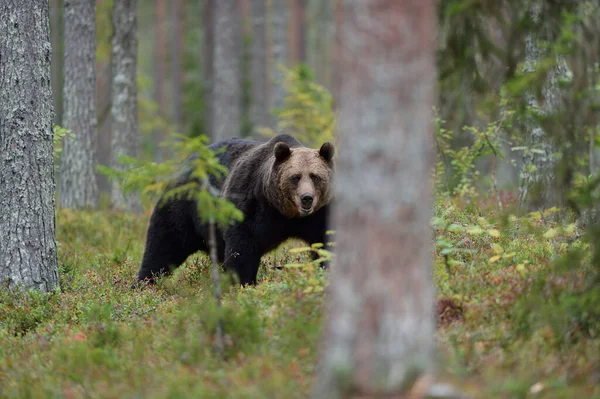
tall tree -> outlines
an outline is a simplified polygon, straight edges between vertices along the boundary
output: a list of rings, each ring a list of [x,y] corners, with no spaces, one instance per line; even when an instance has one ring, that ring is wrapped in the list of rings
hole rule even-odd
[[[251,83],[252,92],[250,110],[250,121],[254,127],[265,127],[269,125],[269,111],[268,106],[269,102],[268,93],[268,87],[267,56],[266,15],[267,9],[265,0],[251,0],[252,41],[250,67]]]
[[[210,100],[210,134],[214,141],[241,135],[242,100],[242,71],[241,67],[242,47],[242,27],[241,12],[238,0],[219,0],[211,2],[211,38],[213,47],[211,59],[212,63],[212,80]]]
[[[65,77],[64,88],[63,125],[74,134],[74,140],[65,140],[61,161],[60,182],[60,204],[66,208],[79,209],[87,207],[96,207],[98,202],[98,190],[95,170],[96,156],[97,119],[96,114],[96,17],[95,12],[96,6],[94,0],[69,0],[64,2],[64,73]]]
[[[166,78],[167,42],[167,26],[166,22],[167,16],[167,8],[166,0],[155,0],[155,34],[154,57],[154,78],[153,82],[154,90],[154,100],[158,106],[157,113],[160,117],[165,117],[166,104],[165,89]],[[153,133],[155,153],[155,160],[161,161],[164,154],[159,145],[164,137],[163,132],[159,129],[155,129]]]
[[[291,19],[290,30],[291,32],[290,47],[293,53],[290,58],[293,62],[300,63],[305,63],[307,60],[306,21],[306,11],[308,3],[308,0],[293,0],[293,18]]]
[[[51,0],[50,5],[50,29],[52,49],[52,60],[51,64],[52,78],[52,90],[54,99],[55,119],[55,124],[62,125],[62,105],[63,71],[63,37],[62,20],[63,0]]]
[[[205,106],[204,109],[204,126],[205,134],[214,139],[211,129],[212,129],[212,107],[213,73],[214,43],[213,30],[214,32],[214,15],[214,0],[203,0],[203,56],[204,60],[203,67],[203,97]]]
[[[183,95],[182,91],[183,81],[183,67],[185,32],[185,0],[174,0],[172,3],[172,11],[171,15],[172,21],[173,45],[173,54],[171,58],[172,62],[173,80],[173,117],[176,128],[181,132],[183,128]]]
[[[341,56],[345,68],[337,72],[341,75],[339,158],[337,162],[336,205],[332,222],[336,229],[336,262],[332,274],[321,361],[314,397],[322,398],[394,396],[413,383],[420,374],[429,372],[433,365],[434,342],[433,287],[431,264],[432,237],[429,225],[432,205],[432,185],[430,178],[433,162],[433,135],[432,112],[435,96],[435,8],[432,0],[345,0],[341,27]]]
[[[556,183],[555,172],[557,161],[553,155],[556,151],[556,147],[540,125],[534,121],[530,121],[528,125],[529,133],[529,147],[535,151],[527,152],[524,157],[520,175],[519,196],[519,203],[521,207],[530,210],[536,210],[548,207],[561,205],[564,193]],[[555,65],[549,71],[542,89],[542,104],[540,105],[534,93],[527,93],[527,100],[528,106],[544,115],[557,111],[561,100],[561,95],[558,83],[559,78],[567,74],[567,66],[564,57],[557,56]],[[539,62],[547,55],[540,45],[545,38],[542,31],[551,31],[551,29],[543,29],[528,33],[525,44],[525,68],[527,73],[534,73]],[[543,2],[537,1],[530,6],[529,15],[534,23],[539,23],[542,16]]]
[[[285,90],[282,84],[283,75],[280,66],[288,67],[289,56],[288,51],[289,44],[288,35],[288,30],[290,15],[290,11],[289,2],[285,0],[273,1],[270,8],[271,20],[271,57],[273,65],[271,69],[272,73],[272,80],[271,84],[272,90],[270,97],[270,108],[280,108],[283,106],[285,97]]]
[[[112,167],[116,169],[122,168],[117,158],[121,155],[137,156],[139,137],[138,133],[137,96],[137,17],[136,12],[137,0],[115,0],[113,14],[114,35],[112,41],[112,97],[111,106],[112,136],[111,145]],[[135,212],[139,212],[141,208],[139,197],[132,195],[124,195],[118,182],[112,182],[111,201],[113,206]]]
[[[49,4],[47,0],[3,0],[0,5],[0,91],[0,281],[3,286],[13,287],[17,286],[47,292],[59,286],[55,227],[54,197],[55,191],[53,155],[53,103],[51,87],[51,49],[49,31]]]

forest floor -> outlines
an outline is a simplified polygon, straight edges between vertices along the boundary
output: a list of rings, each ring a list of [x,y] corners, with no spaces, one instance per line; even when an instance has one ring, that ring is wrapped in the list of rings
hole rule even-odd
[[[131,289],[142,255],[146,230],[151,208],[140,217],[109,212],[83,212],[59,211],[57,221],[61,291],[50,295],[20,294],[0,290],[0,398],[308,398],[315,369],[328,273],[313,267],[275,268],[303,258],[287,250],[299,243],[290,242],[264,257],[257,287],[225,287],[224,300],[227,362],[219,359],[212,346],[216,322],[208,257],[194,254],[173,276],[162,280],[156,287],[139,290]],[[600,398],[600,335],[578,303],[583,272],[569,270],[559,273],[550,266],[553,260],[578,242],[575,226],[555,226],[543,216],[527,218],[501,217],[493,200],[462,206],[459,201],[438,201],[434,223],[436,246],[434,275],[438,296],[439,377],[451,382],[475,398]]]

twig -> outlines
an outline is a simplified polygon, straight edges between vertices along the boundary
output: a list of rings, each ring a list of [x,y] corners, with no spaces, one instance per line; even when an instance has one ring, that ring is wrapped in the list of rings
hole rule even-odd
[[[214,215],[210,215],[209,220],[209,238],[208,243],[210,251],[211,265],[211,274],[213,282],[213,294],[216,301],[218,314],[215,342],[218,353],[221,358],[224,358],[224,339],[223,326],[221,316],[221,297],[220,276],[218,267],[217,252],[216,231]],[[210,191],[216,191],[209,183],[208,178],[204,182],[205,187]]]

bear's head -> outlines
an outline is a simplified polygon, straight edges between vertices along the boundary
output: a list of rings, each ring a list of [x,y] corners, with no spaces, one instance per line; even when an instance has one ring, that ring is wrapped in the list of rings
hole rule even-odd
[[[279,142],[274,146],[273,153],[274,159],[272,179],[277,191],[275,205],[284,216],[291,218],[305,217],[313,214],[330,202],[332,194],[332,174],[333,166],[332,161],[335,150],[332,143],[326,141],[319,150],[303,147],[292,147],[283,142]]]

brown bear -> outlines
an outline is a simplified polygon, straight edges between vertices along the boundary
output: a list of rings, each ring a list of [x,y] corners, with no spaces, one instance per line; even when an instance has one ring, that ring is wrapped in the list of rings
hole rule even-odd
[[[208,147],[214,150],[225,147],[217,156],[220,163],[229,169],[228,175],[221,181],[212,179],[211,183],[220,190],[221,196],[232,202],[244,215],[244,220],[224,230],[217,229],[217,244],[218,260],[228,270],[235,271],[242,285],[256,283],[261,257],[292,236],[310,243],[327,243],[326,234],[332,197],[332,182],[334,146],[326,141],[318,150],[305,147],[297,140],[288,134],[280,134],[264,142],[235,138],[215,143]],[[208,252],[208,226],[200,222],[195,201],[176,199],[155,207],[148,227],[145,251],[137,281],[147,280],[153,282],[155,277],[168,274],[186,260],[188,256],[198,251]],[[185,184],[190,175],[188,171],[176,181],[176,185]]]

